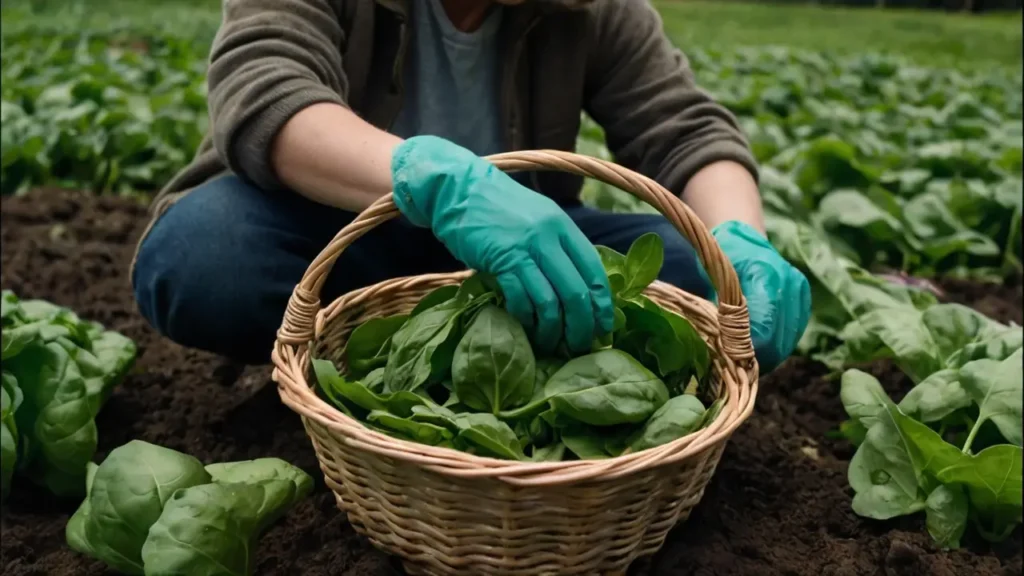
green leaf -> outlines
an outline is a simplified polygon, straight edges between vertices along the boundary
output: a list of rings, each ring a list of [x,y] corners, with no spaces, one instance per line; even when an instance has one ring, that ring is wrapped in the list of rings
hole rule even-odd
[[[970,362],[981,359],[1004,360],[1024,346],[1024,330],[1020,327],[1011,327],[989,338],[966,345],[947,359],[946,363],[949,368],[959,368]]]
[[[566,447],[562,441],[539,448],[535,447],[532,454],[529,459],[536,462],[554,462],[563,460]]]
[[[903,399],[899,404],[900,410],[905,414],[924,423],[938,422],[959,409],[965,408],[971,405],[971,400],[960,383],[960,376],[957,370],[946,369],[932,374],[913,388]]]
[[[967,496],[961,486],[951,485],[940,485],[932,491],[926,502],[926,527],[935,542],[945,548],[959,548],[961,538],[965,531],[968,519],[969,505]]]
[[[1008,537],[1014,526],[1020,522],[1022,507],[1022,450],[1020,446],[997,445],[988,448],[973,456],[965,456],[958,462],[944,466],[937,470],[937,478],[945,484],[964,484],[967,488],[971,505],[976,509],[985,528],[981,535],[997,541]]]
[[[482,414],[466,413],[454,415],[454,421],[459,429],[455,442],[456,446],[463,450],[486,456],[517,460],[527,460],[514,431],[506,424],[491,414]]]
[[[584,427],[577,427],[563,430],[561,434],[561,439],[566,448],[579,458],[584,460],[603,459],[610,457],[605,448],[605,441],[600,435],[595,433],[592,428]]]
[[[640,295],[652,282],[656,280],[664,262],[664,246],[661,237],[654,233],[647,233],[634,240],[625,258],[623,269],[625,283],[623,288],[618,294],[619,298],[626,299],[633,298]]]
[[[23,349],[39,337],[39,324],[26,324],[19,326],[9,328],[5,327],[0,334],[2,338],[2,360],[6,362],[21,353]]]
[[[1000,432],[1007,441],[1017,446],[1022,446],[1022,403],[1024,403],[1024,376],[1022,376],[1022,361],[1024,350],[1019,350],[1003,361],[989,360],[979,360],[966,364],[960,371],[961,384],[966,392],[979,408],[978,424],[991,420],[998,428]]]
[[[18,453],[18,432],[14,414],[23,399],[22,393],[14,376],[5,371],[2,374],[2,388],[0,388],[0,502],[6,501],[10,491],[12,478],[16,468]]]
[[[612,349],[597,352],[571,360],[552,376],[544,389],[553,410],[583,423],[600,426],[643,422],[669,399],[669,393],[663,382],[629,355],[621,351]]]
[[[610,287],[613,297],[620,298],[622,292],[625,288],[627,275],[626,270],[626,256],[612,249],[605,246],[596,246],[596,247],[609,280]]]
[[[906,454],[918,479],[918,485],[923,489],[928,483],[927,474],[938,475],[940,470],[962,461],[964,456],[960,450],[948,443],[936,432],[924,424],[915,420],[904,414],[894,405],[888,405],[882,422],[891,423],[899,435],[899,446]]]
[[[452,284],[439,287],[433,290],[424,297],[413,309],[408,317],[414,317],[426,310],[455,298],[459,291],[459,286]]]
[[[852,504],[854,512],[863,517],[884,520],[917,512],[926,505],[920,493],[914,469],[898,431],[890,420],[881,420],[870,428],[850,463],[848,471],[848,480],[855,493]]]
[[[113,450],[96,470],[82,516],[84,520],[81,531],[77,528],[69,545],[82,547],[75,550],[104,562],[110,567],[127,574],[143,574],[142,548],[151,527],[160,516],[164,506],[177,490],[210,482],[210,477],[198,460],[185,454],[136,440]]]
[[[384,378],[386,389],[393,391],[413,391],[429,382],[443,378],[444,367],[451,367],[451,356],[444,353],[450,349],[454,355],[454,346],[460,335],[458,328],[461,317],[467,310],[467,306],[457,298],[428,309],[412,318],[392,336],[391,347],[385,368]]]
[[[94,412],[83,377],[65,348],[55,341],[45,344],[37,342],[27,347],[15,358],[5,363],[4,368],[15,378],[24,394],[24,403],[14,416],[19,433],[29,443],[30,449],[25,462],[26,475],[59,496],[79,496],[84,492],[86,467],[94,455],[97,444],[97,431],[94,419]]]
[[[466,331],[456,349],[452,363],[452,376],[454,392],[462,403],[475,410],[497,414],[503,410],[512,409],[526,404],[533,397],[536,377],[536,362],[526,334],[521,325],[506,311],[494,305],[488,305],[481,309]]]
[[[645,450],[662,445],[683,437],[698,429],[703,422],[705,411],[703,404],[695,396],[687,395],[681,395],[670,399],[664,404],[644,423],[643,428],[628,441],[627,451],[631,453]]]
[[[922,321],[934,341],[936,348],[935,356],[939,358],[945,366],[949,365],[949,359],[966,347],[1001,335],[1007,327],[990,319],[974,310],[959,304],[945,304],[928,308],[922,314]]]
[[[393,335],[408,321],[409,317],[404,315],[398,315],[381,318],[374,318],[360,325],[351,333],[345,348],[346,363],[351,375],[355,378],[362,378],[375,369],[384,367],[387,362],[388,353]]]
[[[254,460],[213,464],[205,467],[214,482],[224,484],[232,483],[259,484],[263,485],[263,494],[261,504],[256,508],[257,528],[260,532],[277,520],[296,503],[309,495],[313,488],[313,479],[302,470],[278,458],[262,458]]]
[[[840,397],[846,411],[854,423],[859,424],[865,430],[872,428],[880,419],[887,407],[892,402],[875,377],[854,368],[844,373],[841,380]]]
[[[452,439],[454,435],[447,429],[436,425],[397,416],[382,410],[374,410],[368,414],[367,421],[383,430],[397,435],[402,438],[429,445],[436,445]]]
[[[265,498],[265,486],[258,484],[214,484],[196,486],[176,491],[170,499],[159,518],[150,529],[141,552],[146,574],[197,574],[235,576],[250,576],[255,568],[255,539],[258,534],[258,510]]]

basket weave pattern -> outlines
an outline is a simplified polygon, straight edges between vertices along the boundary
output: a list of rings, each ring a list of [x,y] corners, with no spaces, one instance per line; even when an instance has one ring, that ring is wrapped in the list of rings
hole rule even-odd
[[[321,400],[314,392],[310,356],[332,360],[343,369],[344,345],[353,328],[370,319],[410,311],[422,297],[438,286],[461,282],[470,272],[425,275],[390,280],[345,294],[321,310],[318,295],[333,265],[343,250],[372,228],[399,215],[389,195],[381,198],[341,231],[311,265],[291,296],[273,353],[273,376],[283,402],[299,413],[319,459],[326,482],[354,528],[379,548],[401,558],[409,575],[517,575],[622,574],[636,558],[652,555],[661,547],[670,528],[690,515],[714,472],[729,436],[751,414],[757,390],[757,369],[750,340],[746,306],[734,270],[704,226],[681,201],[652,180],[609,162],[555,150],[500,154],[487,159],[505,171],[555,169],[595,178],[631,193],[659,209],[693,245],[718,293],[719,307],[665,283],[656,282],[644,293],[661,305],[688,318],[712,348],[712,392],[727,400],[717,419],[709,427],[654,449],[605,460],[536,463],[497,460],[396,439],[369,429]]]

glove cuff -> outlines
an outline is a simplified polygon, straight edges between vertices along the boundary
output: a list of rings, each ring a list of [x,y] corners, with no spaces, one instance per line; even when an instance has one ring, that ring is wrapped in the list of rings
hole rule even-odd
[[[391,166],[393,193],[393,201],[400,212],[414,225],[419,227],[428,228],[431,221],[429,214],[420,207],[413,192],[415,187],[411,183],[422,179],[414,173],[416,164],[415,155],[417,145],[420,137],[414,137],[404,141],[395,148],[392,153]]]

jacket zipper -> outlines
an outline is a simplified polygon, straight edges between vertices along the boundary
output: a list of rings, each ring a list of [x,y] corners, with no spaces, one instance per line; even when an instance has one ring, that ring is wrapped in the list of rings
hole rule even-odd
[[[539,18],[534,18],[527,26],[523,33],[517,40],[513,48],[513,52],[510,65],[506,71],[505,89],[504,94],[508,95],[510,99],[509,107],[508,130],[508,140],[506,143],[510,150],[516,150],[518,147],[518,132],[517,128],[518,120],[518,101],[516,97],[514,79],[516,75],[519,61],[526,38],[539,21]]]
[[[398,51],[393,66],[391,84],[391,92],[396,95],[398,102],[387,124],[386,131],[390,131],[401,112],[402,106],[404,99],[404,88],[403,81],[404,63],[408,46],[407,22],[405,16],[397,15],[399,22],[399,33],[400,37]]]

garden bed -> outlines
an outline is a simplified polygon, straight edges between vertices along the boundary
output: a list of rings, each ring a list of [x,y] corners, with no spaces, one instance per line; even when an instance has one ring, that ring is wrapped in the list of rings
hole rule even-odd
[[[99,461],[113,448],[137,438],[189,453],[207,462],[277,456],[302,467],[319,481],[314,496],[300,503],[260,541],[258,575],[380,575],[400,573],[389,559],[355,534],[335,507],[333,495],[324,487],[314,454],[297,416],[280,402],[266,367],[246,368],[207,354],[183,349],[157,336],[136,312],[127,273],[135,242],[147,221],[145,206],[134,201],[43,190],[28,198],[4,198],[0,207],[2,250],[0,286],[27,297],[47,299],[131,337],[140,350],[134,371],[114,393],[97,419],[100,436]],[[868,521],[853,514],[845,469],[854,449],[846,441],[829,439],[829,433],[845,416],[838,394],[838,381],[826,379],[824,367],[796,358],[763,380],[755,414],[734,436],[703,499],[688,522],[673,532],[659,556],[637,565],[632,573],[657,576],[693,575],[1021,575],[1021,530],[996,548],[969,534],[961,550],[947,553],[936,548],[917,517],[889,522]],[[59,502],[23,482],[17,484],[2,514],[2,572],[9,576],[104,574],[103,566],[71,551],[65,543],[64,526],[79,502]],[[943,285],[950,299],[973,306],[1000,321],[1022,323],[1022,289],[1019,281],[999,288],[958,282]],[[883,363],[869,367],[896,400],[911,384],[900,371]]]

